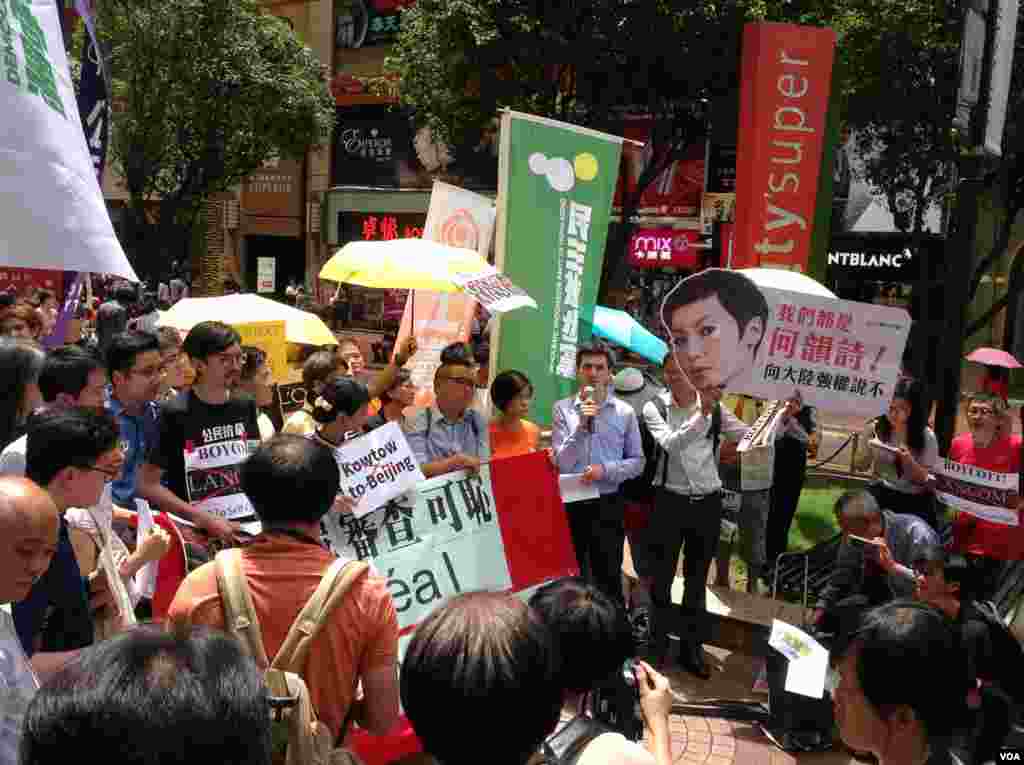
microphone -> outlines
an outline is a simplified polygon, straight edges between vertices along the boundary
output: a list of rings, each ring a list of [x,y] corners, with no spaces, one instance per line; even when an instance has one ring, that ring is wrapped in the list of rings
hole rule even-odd
[[[594,386],[585,386],[581,392],[582,399],[587,402],[589,402],[593,400],[595,392]],[[586,427],[589,432],[593,432],[594,426],[593,417],[586,417]]]

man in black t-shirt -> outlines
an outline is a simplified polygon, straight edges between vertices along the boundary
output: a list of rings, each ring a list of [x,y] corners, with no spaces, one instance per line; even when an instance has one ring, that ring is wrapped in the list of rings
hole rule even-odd
[[[160,508],[191,521],[210,535],[224,542],[236,541],[239,531],[259,531],[254,512],[240,486],[238,467],[260,443],[256,404],[253,399],[233,391],[239,382],[244,359],[238,333],[226,324],[211,321],[198,324],[189,332],[183,344],[183,350],[189,357],[198,375],[191,389],[162,405],[157,437],[139,474],[139,493]]]

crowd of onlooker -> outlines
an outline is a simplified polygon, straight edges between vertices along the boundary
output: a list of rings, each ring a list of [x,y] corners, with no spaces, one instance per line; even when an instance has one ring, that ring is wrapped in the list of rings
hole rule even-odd
[[[414,339],[401,344],[384,368],[371,373],[355,339],[310,351],[301,368],[306,404],[282,420],[272,416],[273,388],[266,355],[221,321],[200,322],[184,336],[132,312],[137,290],[113,283],[95,316],[96,338],[43,350],[31,319],[56,308],[44,294],[34,309],[18,303],[0,312],[0,372],[6,392],[0,419],[0,608],[0,762],[40,763],[111,744],[124,762],[269,762],[280,743],[267,710],[282,702],[259,674],[307,627],[293,622],[337,561],[321,538],[326,514],[351,512],[339,469],[347,442],[387,423],[398,423],[427,479],[543,449],[540,428],[529,420],[534,385],[522,371],[501,370],[491,379],[486,348],[455,342],[441,351],[429,405],[418,406],[407,363],[418,350]],[[672,760],[668,721],[674,699],[663,671],[675,661],[699,678],[711,674],[702,647],[711,632],[704,584],[722,543],[723,487],[734,480],[740,547],[754,583],[782,551],[802,486],[815,413],[795,395],[785,403],[767,459],[750,477],[735,444],[758,414],[723,396],[722,385],[694,386],[685,351],[666,355],[658,385],[635,370],[616,371],[612,353],[600,343],[586,343],[576,355],[578,392],[555,403],[549,457],[556,471],[593,488],[591,497],[565,505],[581,577],[546,584],[525,601],[507,594],[469,593],[450,599],[421,623],[407,646],[400,679],[397,611],[384,577],[362,569],[310,639],[298,673],[330,741],[341,747],[351,724],[378,735],[393,729],[401,704],[426,750],[444,765],[480,758],[471,732],[501,724],[503,742],[486,756],[515,765],[539,758],[667,764]],[[876,483],[840,498],[835,513],[843,534],[835,573],[812,614],[815,631],[832,647],[838,677],[834,709],[844,740],[887,764],[991,760],[1023,700],[1021,648],[986,607],[998,561],[1018,554],[1014,536],[977,519],[957,519],[947,549],[927,473],[938,452],[919,408],[915,383],[903,381],[886,415],[871,425]],[[954,442],[955,459],[1006,473],[1019,469],[1020,440],[1009,433],[1004,405],[988,395],[973,397],[968,408],[969,431]],[[643,747],[593,720],[593,692],[627,668],[648,733]],[[189,549],[189,571],[167,608],[166,624],[144,624],[152,608],[144,574],[182,543]],[[650,617],[647,662],[632,662],[639,651],[627,612],[641,603]],[[228,560],[240,574],[252,618],[238,619],[238,604],[226,586]],[[175,527],[137,532],[142,505],[171,514]],[[623,544],[628,535],[640,588],[623,593]],[[671,598],[680,552],[685,562],[682,604]]]

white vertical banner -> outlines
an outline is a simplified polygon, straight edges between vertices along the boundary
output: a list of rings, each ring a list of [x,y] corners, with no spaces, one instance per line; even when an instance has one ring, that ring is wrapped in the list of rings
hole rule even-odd
[[[433,402],[433,379],[443,348],[450,343],[468,340],[476,308],[476,300],[463,293],[436,293],[412,290],[406,303],[398,338],[398,347],[411,332],[417,339],[418,350],[411,362],[412,379],[417,389],[417,405],[424,406]],[[484,259],[489,255],[494,232],[496,213],[494,202],[486,196],[435,180],[422,238],[452,246],[477,250]]]
[[[60,10],[55,0],[0,0],[0,49],[7,52],[0,57],[0,101],[5,107],[4,125],[0,133],[0,259],[0,265],[111,274],[138,280],[113,230],[83,134],[59,21]]]

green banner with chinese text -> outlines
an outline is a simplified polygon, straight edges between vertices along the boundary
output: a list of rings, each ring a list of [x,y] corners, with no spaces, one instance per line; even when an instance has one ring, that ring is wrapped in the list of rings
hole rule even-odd
[[[543,427],[550,426],[553,402],[575,392],[575,358],[578,345],[590,339],[590,329],[604,255],[611,204],[620,164],[622,139],[580,127],[517,112],[505,112],[502,119],[496,246],[496,266],[538,302],[539,310],[520,310],[502,316],[495,334],[496,351],[491,374],[512,368],[526,374],[535,389],[531,419]]]

